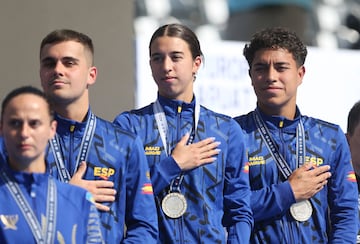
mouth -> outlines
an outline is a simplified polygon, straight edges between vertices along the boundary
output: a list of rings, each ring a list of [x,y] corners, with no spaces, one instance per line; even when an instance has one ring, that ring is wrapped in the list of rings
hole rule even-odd
[[[59,86],[64,85],[70,83],[66,81],[58,78],[55,78],[49,81],[49,83],[50,86]]]
[[[168,76],[163,78],[160,80],[167,82],[171,82],[175,80],[177,78],[172,76]]]

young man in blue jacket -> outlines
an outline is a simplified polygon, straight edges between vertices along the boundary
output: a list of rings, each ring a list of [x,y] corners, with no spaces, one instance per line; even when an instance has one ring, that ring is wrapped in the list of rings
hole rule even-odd
[[[255,110],[247,114],[235,118],[242,128],[246,136],[247,153],[249,161],[250,182],[252,191],[251,204],[254,215],[254,229],[250,243],[355,243],[358,223],[357,198],[358,192],[349,149],[344,133],[339,126],[314,118],[302,115],[296,104],[297,89],[302,82],[305,72],[304,64],[307,53],[306,47],[294,32],[278,27],[265,29],[256,33],[244,49],[244,55],[248,61],[250,78],[257,97],[257,106]]]
[[[186,26],[178,24],[172,24],[159,27],[152,36],[149,47],[151,68],[154,79],[158,87],[158,100],[140,109],[125,112],[116,117],[115,122],[124,128],[134,132],[141,138],[151,171],[151,177],[154,187],[158,211],[159,223],[159,243],[240,243],[248,243],[253,222],[250,204],[250,192],[247,163],[243,135],[239,126],[233,119],[225,115],[214,112],[200,105],[193,92],[193,86],[197,72],[202,62],[202,54],[199,42],[195,34]],[[227,236],[224,227],[231,229]]]
[[[89,100],[89,87],[95,83],[97,75],[97,70],[93,63],[94,48],[91,39],[86,35],[73,30],[62,29],[51,32],[42,40],[40,48],[40,72],[41,84],[45,93],[49,98],[55,111],[55,116],[58,126],[55,138],[51,140],[47,159],[53,175],[62,180],[86,188],[93,194],[100,212],[101,223],[104,239],[108,243],[154,243],[157,239],[158,231],[156,209],[147,163],[140,139],[134,134],[124,130],[110,122],[95,116],[90,107]]]

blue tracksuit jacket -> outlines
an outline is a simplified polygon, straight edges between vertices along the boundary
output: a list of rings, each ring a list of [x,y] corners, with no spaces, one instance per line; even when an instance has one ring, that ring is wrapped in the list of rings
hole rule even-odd
[[[153,103],[143,108],[122,113],[115,118],[114,122],[124,128],[132,131],[141,137],[150,168],[158,210],[160,243],[225,243],[226,237],[222,221],[225,227],[234,226],[234,232],[229,233],[229,243],[248,243],[253,220],[249,203],[250,197],[250,191],[248,179],[246,157],[243,143],[244,139],[241,130],[234,120],[227,116],[216,113],[201,106],[198,127],[195,134],[194,143],[209,137],[214,137],[222,143],[219,147],[221,151],[215,162],[184,172],[184,179],[180,187],[187,200],[188,207],[185,214],[179,218],[175,219],[168,218],[161,209],[161,202],[169,190],[170,182],[180,174],[181,170],[171,156],[167,156],[161,139],[156,121],[154,117]],[[171,148],[175,146],[182,136],[191,131],[194,124],[194,113],[195,101],[190,104],[168,99],[158,96],[159,101],[165,113],[167,123],[169,128],[167,137]]]
[[[297,108],[297,117],[293,120],[288,120],[283,117],[275,116],[267,116],[260,112],[262,118],[270,132],[270,133],[292,171],[296,169],[296,128],[301,118],[304,126],[306,145],[306,162],[311,162],[316,166],[331,165],[330,171],[332,175],[325,187],[310,199],[313,209],[312,217],[307,221],[303,222],[295,221],[289,213],[290,206],[296,202],[289,183],[285,181],[256,127],[252,112],[235,118],[242,128],[246,136],[249,165],[250,182],[252,191],[251,204],[254,215],[254,230],[250,243],[282,243],[286,244],[321,243],[355,243],[358,223],[357,198],[357,186],[354,172],[352,167],[350,153],[346,139],[340,127],[336,125],[306,116],[302,116]]]
[[[56,215],[55,224],[54,243],[92,243],[103,243],[101,233],[99,216],[95,206],[92,201],[91,194],[84,189],[54,180],[56,187]],[[0,243],[36,243],[34,236],[21,210],[2,179],[0,177]],[[44,227],[43,221],[47,219],[46,210],[48,192],[48,180],[53,177],[46,173],[42,174],[36,173],[31,174],[22,172],[16,172],[8,170],[13,179],[19,184],[21,191],[34,213],[41,226]]]
[[[148,167],[140,139],[135,135],[120,128],[112,123],[97,117],[96,127],[93,139],[89,149],[89,154],[87,160],[87,169],[84,179],[89,180],[106,180],[113,181],[117,192],[114,203],[108,204],[111,208],[110,212],[100,212],[100,215],[104,239],[106,243],[152,243],[156,242],[158,231],[156,209]],[[79,150],[82,138],[85,130],[86,122],[80,123],[62,118],[56,114],[57,126],[57,133],[59,136],[66,167],[72,175],[74,171],[74,165],[79,154]],[[59,173],[55,162],[53,153],[50,146],[47,155],[47,160],[52,174],[59,179]],[[126,227],[126,236],[124,236],[124,230]]]

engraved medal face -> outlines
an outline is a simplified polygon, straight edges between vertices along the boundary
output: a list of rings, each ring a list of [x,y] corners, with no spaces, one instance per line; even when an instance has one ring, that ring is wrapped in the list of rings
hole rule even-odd
[[[290,212],[293,218],[296,220],[301,222],[306,221],[311,217],[313,209],[309,200],[305,200],[292,204],[292,205],[290,209]]]
[[[173,218],[178,218],[182,216],[185,212],[187,208],[187,203],[185,198],[182,194],[175,192],[166,195],[162,201],[162,209],[163,211],[168,217]]]

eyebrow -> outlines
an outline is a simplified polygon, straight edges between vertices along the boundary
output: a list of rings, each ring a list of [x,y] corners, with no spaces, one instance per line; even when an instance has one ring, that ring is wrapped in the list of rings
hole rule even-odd
[[[173,51],[169,53],[172,55],[177,54],[184,54],[184,52],[180,51]],[[163,53],[161,52],[154,52],[154,53],[150,55],[152,56],[163,55]]]
[[[52,61],[57,60],[56,58],[50,56],[43,58],[41,61],[42,63]],[[63,57],[59,60],[70,60],[79,61],[79,59],[69,56],[64,56],[66,57]]]

